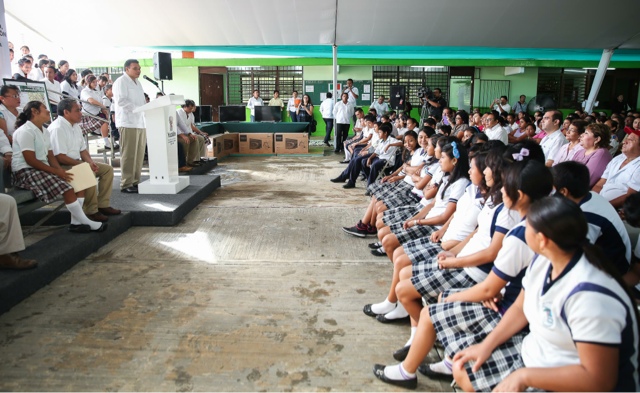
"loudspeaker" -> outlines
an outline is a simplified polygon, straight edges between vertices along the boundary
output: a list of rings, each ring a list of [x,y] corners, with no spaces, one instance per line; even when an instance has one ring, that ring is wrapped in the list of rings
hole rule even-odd
[[[399,110],[404,110],[405,108],[406,90],[406,86],[394,85],[396,86],[391,86],[390,91],[390,105],[391,109],[398,111]]]
[[[153,62],[154,66],[153,69],[154,74],[154,78],[158,80],[172,80],[172,62],[170,53],[160,52],[155,52],[153,58]]]

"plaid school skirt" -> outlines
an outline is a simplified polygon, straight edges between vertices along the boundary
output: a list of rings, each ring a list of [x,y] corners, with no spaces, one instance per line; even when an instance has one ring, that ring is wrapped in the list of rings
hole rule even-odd
[[[399,207],[408,206],[415,206],[421,199],[421,197],[412,192],[413,187],[404,182],[401,182],[408,185],[406,189],[404,188],[390,197],[380,198],[388,209]]]
[[[469,302],[454,302],[450,303],[439,303],[429,306],[430,316],[439,339],[445,348],[446,355],[452,358],[456,353],[472,345],[481,343],[490,332],[494,330],[502,318],[501,314],[485,307],[481,303]],[[524,366],[520,355],[523,338],[528,334],[528,329],[524,329],[509,340],[497,348],[476,374],[471,372],[472,363],[465,366],[475,390],[480,391],[490,391],[502,380],[512,372]],[[460,291],[462,289],[454,289],[443,292],[443,298],[454,292]]]
[[[438,229],[436,227],[428,225],[415,225],[407,229],[403,229],[404,221],[392,224],[388,227],[396,237],[401,246],[409,242],[414,240],[426,238],[428,240],[433,232]]]
[[[443,251],[439,243],[432,243],[429,238],[420,238],[408,242],[402,245],[405,252],[412,264],[412,276],[416,276],[428,273],[434,270],[438,270],[437,255]]]
[[[437,302],[438,295],[448,289],[455,288],[469,288],[477,284],[463,269],[442,269],[434,270],[425,274],[415,275],[411,277],[411,281],[414,287],[430,305]]]
[[[383,223],[388,226],[399,222],[403,222],[417,214],[421,210],[423,206],[418,203],[413,206],[404,206],[398,207],[384,211],[383,216]]]
[[[103,124],[107,124],[95,118],[83,115],[81,120],[80,127],[84,135],[87,135],[96,131],[99,131],[102,125]]]
[[[71,185],[59,177],[49,173],[31,168],[25,168],[11,174],[12,175],[13,185],[16,187],[29,190],[33,192],[37,198],[46,203],[50,203],[54,201],[66,191],[73,189]]]
[[[369,185],[367,188],[371,195],[376,197],[379,200],[384,200],[385,198],[389,198],[394,197],[397,193],[402,192],[403,188],[410,187],[410,185],[402,180],[394,182],[383,182],[378,181]]]

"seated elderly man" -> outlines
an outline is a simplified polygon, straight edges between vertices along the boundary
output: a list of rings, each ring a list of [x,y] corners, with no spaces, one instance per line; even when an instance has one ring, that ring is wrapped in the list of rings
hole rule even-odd
[[[601,178],[595,185],[592,190],[598,193],[608,200],[616,209],[622,208],[624,202],[629,195],[636,193],[640,190],[640,131],[634,130],[625,140],[622,147],[622,153],[610,161],[605,170]]]
[[[58,105],[58,117],[48,128],[50,134],[52,150],[61,166],[68,168],[85,162],[89,164],[98,179],[98,185],[85,190],[85,200],[83,209],[89,220],[104,222],[108,220],[107,216],[118,215],[122,212],[109,206],[112,191],[113,177],[113,168],[106,164],[94,162],[87,150],[80,126],[82,115],[80,105],[76,100],[67,98],[60,101]]]
[[[196,166],[200,164],[201,157],[207,157],[207,145],[209,141],[208,135],[200,130],[195,125],[195,118],[193,114],[196,110],[196,106],[193,100],[187,99],[184,104],[177,111],[177,124],[181,135],[185,136],[181,138],[189,138],[188,142],[183,139],[183,144],[187,158],[187,166]]]
[[[37,266],[36,260],[25,259],[19,256],[17,252],[25,249],[25,246],[18,214],[17,205],[14,198],[5,194],[0,194],[0,269],[8,269],[19,270],[33,268]]]

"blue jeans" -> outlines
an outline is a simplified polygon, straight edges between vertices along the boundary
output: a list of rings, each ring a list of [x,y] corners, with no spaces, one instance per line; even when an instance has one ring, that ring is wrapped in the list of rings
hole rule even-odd
[[[255,116],[254,115],[250,115],[250,120],[251,122],[255,122]]]
[[[324,143],[327,144],[329,143],[330,136],[333,129],[333,125],[334,119],[323,118],[324,121],[326,125],[326,134],[324,138]]]
[[[291,119],[292,122],[298,122],[298,116],[296,112],[294,111],[289,111],[289,112]]]

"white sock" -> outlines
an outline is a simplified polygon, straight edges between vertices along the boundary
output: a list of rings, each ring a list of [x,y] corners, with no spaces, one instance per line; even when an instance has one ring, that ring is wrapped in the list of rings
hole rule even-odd
[[[391,311],[396,307],[396,303],[395,302],[391,302],[387,299],[380,303],[374,304],[371,307],[372,312],[376,314],[385,314]]]
[[[386,252],[385,248],[381,245],[378,249],[380,251],[386,253]]]
[[[74,225],[80,225],[81,223],[81,222],[77,220],[73,214],[71,216],[71,224]],[[84,203],[84,198],[77,198],[78,204],[82,207]]]
[[[96,230],[100,228],[102,224],[100,222],[96,222],[88,219],[84,213],[80,204],[76,201],[66,206],[72,217],[72,223],[74,219],[80,224],[89,225],[92,230]]]
[[[109,147],[111,146],[109,137],[103,137],[104,143],[105,143],[105,147]]]
[[[411,329],[411,334],[409,340],[405,343],[405,347],[411,345],[413,340],[415,337],[417,330],[417,326],[412,326]]]
[[[416,378],[416,374],[407,372],[402,365],[402,362],[401,364],[390,366],[385,366],[384,373],[387,378],[395,380],[408,380]]]
[[[385,313],[385,318],[390,319],[398,319],[407,317],[409,315],[402,304],[398,301],[396,308],[390,312],[389,311],[386,315]]]
[[[429,366],[431,370],[437,373],[449,375],[452,375],[452,364],[445,359],[445,360],[441,361],[437,363],[430,364]]]

